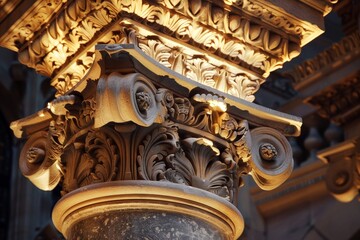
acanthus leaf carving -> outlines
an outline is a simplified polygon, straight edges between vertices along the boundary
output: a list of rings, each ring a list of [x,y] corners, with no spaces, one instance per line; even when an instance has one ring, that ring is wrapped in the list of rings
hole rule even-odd
[[[178,129],[174,123],[170,122],[164,122],[147,135],[138,149],[137,162],[138,168],[138,172],[140,179],[156,181],[168,181],[176,183],[188,185],[212,192],[226,199],[233,200],[234,191],[233,178],[238,176],[232,174],[231,170],[235,167],[232,161],[222,159],[219,149],[214,146],[212,142],[204,138],[187,138],[180,141],[178,134]]]
[[[156,181],[164,179],[164,175],[166,167],[165,159],[178,151],[179,147],[179,138],[176,125],[171,122],[165,122],[157,128],[150,134],[146,136],[143,142],[138,149],[137,161],[138,167],[138,173],[141,179],[147,180],[151,180]]]
[[[189,138],[182,141],[185,151],[185,153],[190,161],[193,168],[194,175],[191,178],[191,186],[197,187],[214,193],[229,200],[232,196],[231,191],[232,184],[232,180],[230,177],[230,173],[226,165],[220,160],[218,156],[220,153],[218,149],[213,146],[210,141],[202,138],[196,139]]]
[[[115,131],[106,127],[100,129],[87,132],[84,140],[80,138],[68,146],[64,155],[62,158],[62,165],[64,169],[64,173],[63,194],[64,194],[80,187],[95,183],[111,181],[123,177],[125,167],[124,166],[125,155],[121,138]]]
[[[110,24],[114,19],[120,22],[125,20],[120,13],[126,16],[132,16],[136,21],[149,26],[181,41],[190,42],[206,52],[213,53],[247,68],[249,67],[258,74],[267,76],[269,72],[293,55],[289,46],[299,44],[289,40],[282,35],[263,27],[259,27],[259,23],[248,18],[240,16],[238,12],[230,13],[226,10],[219,8],[216,4],[208,2],[197,2],[181,1],[180,3],[171,1],[157,1],[161,5],[150,5],[145,2],[119,1],[107,1],[101,2],[97,1],[88,3],[82,1],[69,4],[68,11],[62,11],[49,26],[49,30],[42,31],[41,40],[34,39],[31,44],[20,52],[19,57],[23,63],[36,68],[40,72],[46,75],[53,75],[59,72],[64,76],[59,77],[56,81],[80,80],[88,68],[87,66],[80,77],[64,77],[72,73],[62,66],[73,58],[86,55],[82,49],[88,49],[99,31],[104,32],[111,32]],[[66,84],[65,91],[62,90],[62,84],[53,83],[62,94],[75,84]],[[186,15],[204,24],[203,27],[194,24]],[[254,2],[248,2],[245,9],[253,9],[248,5],[254,5]],[[233,38],[224,37],[223,34],[231,34]],[[273,60],[266,63],[269,54]],[[171,8],[178,9],[171,13]],[[209,80],[207,85],[213,85]],[[243,45],[244,41],[249,43]]]

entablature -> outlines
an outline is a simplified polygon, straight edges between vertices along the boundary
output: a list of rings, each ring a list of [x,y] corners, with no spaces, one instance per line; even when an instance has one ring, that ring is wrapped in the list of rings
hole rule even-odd
[[[283,3],[276,1],[231,1],[227,0],[221,1],[182,0],[174,1],[161,0],[125,1],[112,0],[102,1],[82,1],[37,1],[15,22],[11,24],[11,28],[1,27],[5,30],[0,38],[0,45],[19,52],[20,61],[42,74],[53,78],[52,84],[61,95],[73,87],[87,73],[94,58],[94,45],[99,42],[104,43],[135,43],[149,55],[156,57],[160,54],[165,64],[182,74],[188,69],[186,76],[196,81],[196,77],[191,72],[191,65],[200,68],[209,79],[208,85],[220,85],[224,75],[233,75],[237,78],[246,78],[253,83],[249,95],[232,91],[226,92],[249,101],[254,101],[253,95],[271,71],[281,67],[283,63],[298,55],[302,46],[323,32],[321,8],[307,2],[293,1],[296,6],[312,9],[310,17],[299,13],[296,8],[288,9]],[[118,30],[129,25],[137,33],[130,36]],[[153,35],[160,36],[157,44],[164,48],[158,52],[153,47]],[[181,62],[181,58],[185,59],[185,64],[182,68],[174,63],[167,63],[173,61],[177,63]],[[168,60],[169,51],[175,54]],[[21,11],[22,2],[18,7]]]

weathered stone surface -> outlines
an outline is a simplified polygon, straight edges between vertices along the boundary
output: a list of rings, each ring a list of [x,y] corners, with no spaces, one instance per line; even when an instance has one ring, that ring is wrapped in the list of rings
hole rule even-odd
[[[191,187],[167,182],[145,181],[117,181],[105,183],[95,184],[80,188],[66,195],[56,204],[53,214],[53,220],[56,227],[69,239],[205,239],[229,240],[238,238],[242,232],[244,227],[243,219],[240,213],[232,204],[220,197],[206,191]]]
[[[225,234],[216,229],[213,225],[190,216],[187,216],[181,213],[170,213],[159,211],[147,210],[149,211],[133,210],[121,211],[106,213],[99,213],[87,219],[75,223],[69,233],[69,239],[86,239],[91,240],[106,239],[121,240],[119,239],[130,240],[163,239],[184,240],[197,239],[195,240],[224,239],[232,239],[232,237]]]

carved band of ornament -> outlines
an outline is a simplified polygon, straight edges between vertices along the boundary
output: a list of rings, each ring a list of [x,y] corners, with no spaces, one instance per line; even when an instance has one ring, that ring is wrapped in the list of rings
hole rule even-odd
[[[225,66],[219,67],[211,63],[203,56],[192,56],[187,54],[180,48],[172,48],[164,44],[158,39],[139,39],[139,47],[148,55],[160,63],[195,81],[229,94],[251,102],[255,99],[254,94],[259,88],[263,80],[255,77],[252,77],[246,74],[235,74],[227,70]]]
[[[220,18],[224,21],[232,21],[223,25],[225,30],[228,25],[227,33],[233,36],[233,40],[228,40],[221,34],[210,27],[197,26],[193,27],[194,23],[178,14],[171,15],[170,11],[159,6],[138,2],[114,2],[106,1],[101,3],[97,2],[89,2],[77,1],[69,4],[68,8],[60,13],[57,17],[39,37],[32,40],[29,46],[19,52],[19,58],[21,62],[36,69],[42,74],[50,76],[81,48],[90,44],[98,33],[109,27],[111,22],[117,21],[121,12],[121,18],[127,15],[131,18],[139,18],[138,20],[155,29],[171,35],[183,42],[192,42],[200,45],[204,50],[222,55],[229,55],[228,51],[238,51],[237,56],[229,58],[238,61],[242,61],[254,68],[259,69],[267,74],[273,70],[272,66],[281,64],[299,54],[300,50],[299,44],[290,41],[286,38],[259,25],[250,23],[250,21],[239,16]],[[247,44],[236,44],[239,40]],[[253,48],[247,49],[247,45],[251,45]]]
[[[133,26],[120,26],[119,31],[109,34],[111,38],[106,38],[101,42],[114,43],[125,43],[129,42],[134,43],[138,42],[139,47],[148,55],[165,66],[193,80],[221,91],[251,102],[255,99],[254,94],[259,89],[260,85],[264,80],[257,77],[251,76],[245,73],[239,74],[233,73],[224,66],[217,66],[209,62],[205,56],[195,55],[189,55],[186,49],[182,49],[178,47],[173,47],[165,45],[159,38],[155,38],[151,36],[145,37],[138,34],[138,30],[133,28]],[[64,94],[72,88],[81,78],[91,66],[92,58],[87,54],[71,65],[65,72],[63,76],[61,76],[53,83],[58,91],[58,95]]]
[[[19,51],[23,47],[26,42],[31,40],[42,27],[50,20],[52,16],[56,14],[63,5],[63,1],[59,0],[45,0],[41,1],[38,1],[37,4],[32,11],[27,12],[27,14],[20,17],[15,24],[17,26],[12,29],[11,35],[4,35],[0,40],[2,46],[15,51]]]
[[[311,77],[324,69],[332,69],[334,66],[339,65],[339,62],[343,62],[345,56],[358,56],[360,53],[360,35],[358,30],[352,34],[345,37],[337,43],[333,44],[330,48],[320,53],[312,59],[308,60],[297,66],[291,71],[286,73],[288,75],[293,79],[295,87],[300,85],[304,82]]]
[[[239,16],[249,15],[256,18],[278,29],[282,29],[286,34],[291,35],[295,38],[300,37],[300,39],[304,41],[302,45],[306,44],[305,39],[309,36],[315,34],[319,29],[310,24],[306,24],[275,9],[265,2],[261,1],[241,0],[222,0],[225,4],[232,7],[231,10],[225,10],[222,4],[217,5],[218,1],[210,2],[198,0],[177,0],[173,1],[169,0],[154,0],[158,3],[170,9],[173,9],[194,20],[199,21],[204,24],[212,27],[227,34],[231,34],[241,22],[237,20],[239,19],[245,20]],[[257,24],[255,22],[255,30]]]
[[[300,37],[301,41],[301,46],[304,46],[316,36],[322,32],[318,27],[300,20],[294,17],[283,12],[278,10],[266,1],[250,0],[223,0],[227,4],[233,6],[250,15],[261,19],[268,24],[280,29],[282,29],[290,35],[294,35]]]
[[[312,105],[319,108],[318,113],[323,117],[328,118],[337,123],[341,124],[345,122],[360,112],[357,110],[360,103],[360,72],[358,72],[357,75],[342,82],[342,83],[334,85],[314,96],[307,101]]]

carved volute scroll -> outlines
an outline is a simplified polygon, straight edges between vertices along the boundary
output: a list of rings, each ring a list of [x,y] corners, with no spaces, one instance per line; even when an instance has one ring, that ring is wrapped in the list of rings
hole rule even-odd
[[[257,184],[264,190],[270,190],[276,188],[290,176],[293,168],[293,163],[291,146],[285,137],[274,129],[264,127],[260,127],[251,131],[252,147],[252,159],[251,163],[252,167],[252,175]]]
[[[111,121],[116,122],[126,122],[131,121],[141,126],[150,126],[155,122],[159,122],[165,117],[160,115],[164,112],[160,103],[156,101],[156,90],[152,83],[148,79],[141,75],[136,73],[132,74],[124,75],[117,73],[112,73],[108,75],[100,78],[97,86],[96,103],[97,101],[95,116],[95,128],[101,127]]]
[[[39,189],[44,190],[51,190],[55,188],[58,184],[60,182],[61,176],[58,165],[59,163],[59,159],[55,159],[50,156],[50,151],[62,151],[59,149],[52,149],[48,146],[51,136],[45,131],[39,131],[34,134],[28,139],[21,152],[19,166],[21,171],[23,175],[30,179]]]

